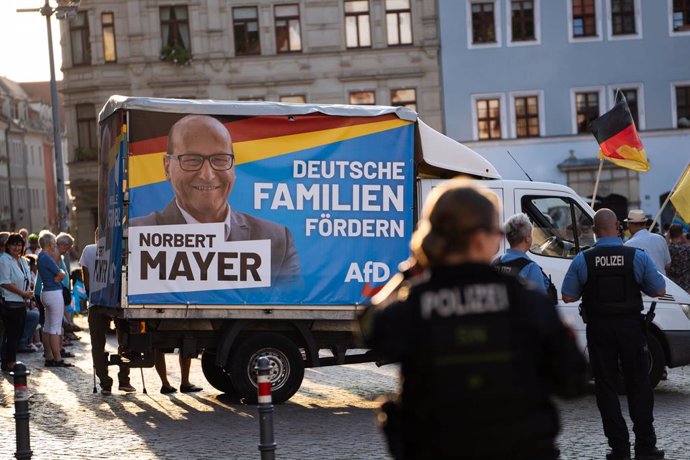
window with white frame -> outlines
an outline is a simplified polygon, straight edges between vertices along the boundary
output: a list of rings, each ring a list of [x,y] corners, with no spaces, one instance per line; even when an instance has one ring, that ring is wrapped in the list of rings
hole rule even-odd
[[[116,40],[114,18],[114,12],[103,12],[101,15],[101,22],[103,37],[103,49],[104,61],[107,63],[112,63],[117,62]]]
[[[410,0],[385,0],[386,14],[387,42],[388,46],[407,45],[412,44],[412,24]]]
[[[590,132],[590,123],[592,121],[600,116],[600,91],[577,91],[575,94],[575,101],[576,131],[578,134]]]
[[[690,83],[682,85],[676,85],[674,89],[675,91],[675,126],[678,128],[683,128],[687,129],[690,128]]]
[[[535,0],[510,0],[510,7],[511,41],[516,42],[532,41],[536,40],[535,9]]]
[[[477,135],[477,139],[483,140],[502,139],[501,110],[501,101],[500,97],[476,97],[474,101],[475,105],[476,121]]]
[[[486,48],[496,48],[501,46],[501,3],[506,0],[465,0],[465,28],[467,36],[467,49]]]
[[[596,37],[599,35],[599,20],[598,16],[600,8],[598,4],[600,0],[568,0],[571,31],[571,37],[577,39]]]
[[[236,55],[242,55],[261,54],[261,49],[260,40],[259,23],[257,7],[236,7],[232,9],[233,21],[233,31],[235,42],[235,51]]]
[[[491,0],[483,1],[476,0],[471,2],[470,6],[472,38],[472,44],[498,43],[497,34],[497,23],[498,15],[496,2]]]
[[[170,6],[160,7],[160,21],[162,44],[164,48],[168,47],[171,49],[182,49],[187,51],[191,51],[191,46],[188,10],[186,5],[180,5],[176,6]]]
[[[75,17],[69,19],[70,42],[71,46],[72,65],[87,65],[91,64],[91,47],[89,33],[88,13],[85,11],[78,11]]]
[[[344,5],[345,17],[345,26],[346,44],[347,48],[371,47],[371,32],[370,21],[369,0],[346,0]]]
[[[274,6],[276,45],[276,49],[278,53],[293,52],[298,52],[302,50],[300,26],[300,13],[298,4],[288,4],[284,5],[278,5]]]
[[[690,0],[672,0],[672,12],[671,16],[673,32],[690,32]]]
[[[612,36],[637,34],[636,25],[636,11],[635,0],[610,0],[611,30]]]
[[[530,95],[526,96],[518,96],[514,98],[514,104],[516,128],[516,138],[533,137],[538,137],[540,134],[539,100],[537,95]]]

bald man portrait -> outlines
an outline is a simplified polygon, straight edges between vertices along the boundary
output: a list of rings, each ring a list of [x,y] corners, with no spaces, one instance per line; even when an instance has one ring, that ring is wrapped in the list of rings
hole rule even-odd
[[[272,286],[301,281],[301,269],[292,235],[285,226],[233,210],[227,202],[235,181],[235,159],[230,133],[220,121],[208,115],[188,115],[175,122],[169,130],[167,152],[163,161],[166,179],[171,183],[175,197],[165,208],[148,215],[131,219],[130,226],[149,226],[224,222],[226,241],[271,240],[271,270]]]

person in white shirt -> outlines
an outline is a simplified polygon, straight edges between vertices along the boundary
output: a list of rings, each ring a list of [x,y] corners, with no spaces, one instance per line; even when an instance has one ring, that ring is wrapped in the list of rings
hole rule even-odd
[[[111,395],[113,380],[108,374],[108,365],[105,352],[106,342],[106,333],[110,327],[111,317],[94,306],[92,302],[92,295],[95,284],[97,249],[97,243],[99,239],[99,228],[95,229],[95,243],[84,246],[80,261],[85,287],[88,293],[89,306],[88,313],[89,332],[92,346],[92,360],[95,372],[99,379],[102,394]],[[125,363],[120,363],[118,375],[119,390],[127,393],[136,392],[135,388],[131,385],[129,377],[130,367]],[[120,342],[120,334],[118,334],[118,345]]]
[[[651,233],[647,230],[647,218],[643,210],[629,210],[628,217],[625,221],[632,236],[624,245],[642,249],[649,255],[656,265],[661,274],[666,275],[666,270],[670,268],[671,260],[670,254],[666,240],[663,236],[657,234]]]

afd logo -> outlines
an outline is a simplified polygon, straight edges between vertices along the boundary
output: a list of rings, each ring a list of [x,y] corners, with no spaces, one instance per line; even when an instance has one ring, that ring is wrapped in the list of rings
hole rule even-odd
[[[366,261],[362,267],[356,261],[350,264],[345,280],[346,283],[353,282],[367,283],[374,282],[384,282],[388,280],[390,276],[390,270],[387,264],[382,262]]]

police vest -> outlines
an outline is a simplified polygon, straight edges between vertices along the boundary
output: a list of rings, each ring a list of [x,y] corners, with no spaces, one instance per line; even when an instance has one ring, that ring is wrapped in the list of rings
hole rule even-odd
[[[491,265],[500,272],[512,276],[517,277],[521,270],[534,261],[522,257],[506,262],[501,261],[500,257],[492,261]],[[547,279],[549,284],[545,291],[548,298],[555,304],[558,302],[558,297],[557,290],[550,277],[546,275],[540,267],[539,268],[545,279]]]
[[[491,265],[495,268],[500,272],[508,275],[516,277],[523,268],[532,262],[532,261],[526,258],[521,257],[507,262],[501,261],[500,257],[493,261]]]
[[[584,286],[582,298],[583,306],[589,316],[602,315],[625,315],[639,313],[643,308],[641,289],[634,276],[634,267],[635,247],[619,246],[596,246],[583,252],[587,268],[587,281]]]
[[[430,378],[436,387],[434,391],[441,391],[449,385],[453,387],[455,400],[492,402],[495,398],[512,392],[510,376],[514,370],[514,352],[511,340],[513,326],[510,312],[511,299],[509,286],[497,275],[489,274],[485,282],[463,283],[428,286],[419,293],[420,321],[418,327],[420,344],[418,349],[420,362],[425,361],[424,379]]]

